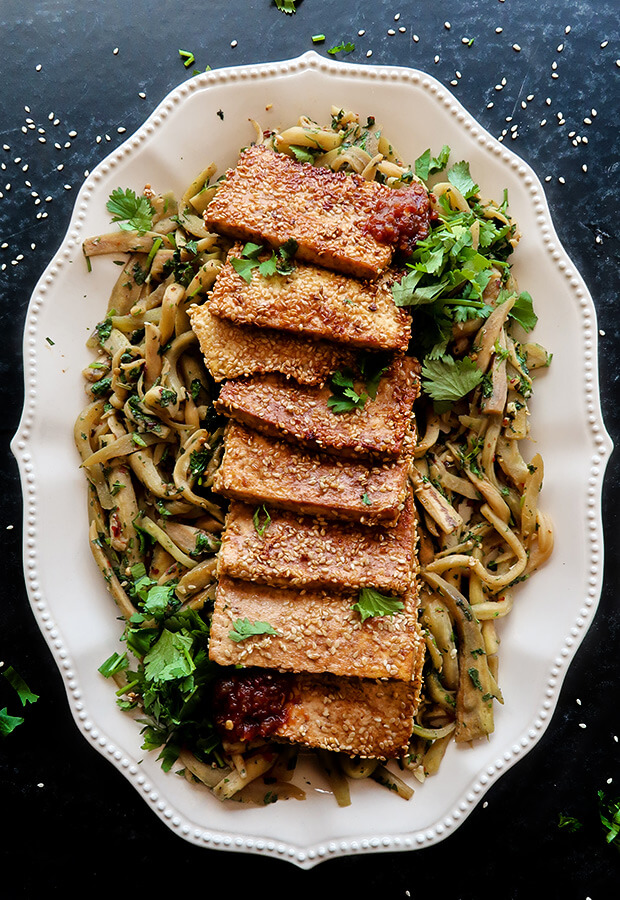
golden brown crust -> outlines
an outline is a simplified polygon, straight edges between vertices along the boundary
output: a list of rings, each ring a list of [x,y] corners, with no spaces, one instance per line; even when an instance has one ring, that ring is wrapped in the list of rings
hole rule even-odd
[[[301,384],[323,385],[335,370],[354,365],[354,354],[348,348],[324,341],[309,341],[306,337],[271,329],[240,325],[212,315],[207,302],[201,306],[191,306],[188,311],[192,327],[197,337],[206,366],[216,382],[257,374],[278,373]]]
[[[298,243],[297,257],[304,261],[362,278],[375,278],[389,266],[392,256],[392,247],[378,242],[365,228],[379,200],[389,195],[390,189],[376,182],[367,181],[359,176],[299,162],[260,145],[253,145],[242,152],[235,168],[229,170],[203,215],[208,228],[235,238],[263,243],[277,248],[291,238]]]
[[[282,441],[259,433],[231,420],[227,427],[224,443],[225,450],[222,462],[215,476],[213,490],[227,497],[255,505],[266,504],[271,507],[296,511],[301,514],[356,521],[363,523],[392,522],[398,517],[406,496],[409,462],[405,460],[374,465],[363,461],[343,460],[326,454],[302,449],[288,441]]]
[[[395,459],[400,455],[412,416],[413,405],[419,390],[419,362],[409,357],[397,355],[380,380],[376,398],[367,400],[363,408],[339,414],[332,412],[328,404],[333,389],[328,385],[321,387],[299,386],[276,375],[268,375],[232,380],[225,383],[216,402],[217,411],[266,434],[294,441],[311,448],[324,450],[338,456],[364,458]]]
[[[405,609],[391,616],[371,617],[362,622],[361,615],[351,607],[357,601],[358,593],[315,591],[283,588],[232,579],[224,576],[219,581],[211,626],[209,658],[222,665],[254,666],[292,672],[331,673],[338,676],[395,679],[410,682],[420,648],[420,633],[417,618],[417,595],[413,585],[402,597]],[[246,618],[251,622],[267,622],[277,633],[251,636],[238,642],[229,637],[236,621]]]
[[[416,536],[413,497],[410,489],[397,523],[390,527],[372,526],[323,520],[283,510],[269,510],[270,519],[260,519],[261,533],[257,530],[254,518],[255,508],[235,500],[231,503],[218,557],[218,575],[284,587],[345,590],[372,588],[385,593],[400,594],[406,591],[410,583],[414,561]]]
[[[289,708],[287,721],[277,728],[276,736],[310,747],[342,752],[366,758],[392,759],[406,753],[419,698],[420,679],[416,678],[410,682],[382,681],[366,679],[338,678],[328,675],[297,674],[293,689],[294,699]],[[419,656],[423,656],[424,649],[421,644]]]
[[[382,278],[374,282],[363,281],[311,265],[297,263],[290,274],[265,277],[255,268],[251,271],[249,284],[236,270],[231,261],[241,256],[242,245],[238,242],[231,250],[226,263],[218,275],[208,306],[212,314],[242,324],[273,328],[302,335],[315,339],[324,339],[368,349],[407,350],[411,332],[411,318],[405,311],[395,306],[388,278]]]

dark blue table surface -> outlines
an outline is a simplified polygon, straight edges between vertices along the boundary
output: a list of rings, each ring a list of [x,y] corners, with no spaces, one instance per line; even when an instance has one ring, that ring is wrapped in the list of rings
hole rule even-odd
[[[2,91],[0,95],[0,305],[3,336],[0,360],[1,430],[0,507],[4,579],[0,612],[0,661],[17,668],[41,699],[25,711],[25,723],[0,742],[0,784],[2,897],[27,897],[122,890],[122,896],[204,895],[216,886],[243,896],[308,888],[330,897],[345,891],[355,897],[529,898],[550,897],[601,900],[617,896],[620,854],[605,842],[598,811],[597,791],[620,797],[618,693],[620,666],[620,616],[617,602],[618,462],[611,456],[603,496],[606,543],[605,582],[598,612],[566,676],[555,713],[541,741],[490,789],[484,800],[453,834],[437,845],[411,852],[392,852],[330,860],[305,873],[282,861],[197,848],[176,836],[160,822],[129,783],[77,732],[60,675],[29,607],[22,573],[20,484],[8,443],[17,427],[22,405],[22,329],[29,296],[65,233],[76,194],[85,174],[132,133],[169,91],[190,76],[178,49],[192,50],[198,69],[289,58],[313,48],[321,53],[344,40],[356,44],[346,58],[358,63],[407,65],[427,71],[449,87],[480,123],[528,162],[543,181],[558,236],[592,292],[598,317],[601,394],[606,428],[616,443],[620,430],[617,383],[620,366],[618,334],[620,167],[619,107],[620,37],[617,0],[583,2],[514,0],[439,0],[432,4],[378,0],[343,3],[302,0],[295,15],[285,15],[269,0],[86,2],[4,0],[0,5]],[[557,826],[561,813],[583,822],[577,833]],[[0,682],[0,708],[14,702],[8,688]],[[311,36],[322,31],[325,43],[313,46]]]

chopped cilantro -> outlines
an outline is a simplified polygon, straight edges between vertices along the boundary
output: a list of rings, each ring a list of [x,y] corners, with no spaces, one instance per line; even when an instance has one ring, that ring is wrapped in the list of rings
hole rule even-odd
[[[190,51],[179,49],[179,55],[183,61],[185,68],[187,68],[195,62],[195,58],[194,54]]]
[[[404,609],[404,605],[402,601],[395,597],[383,594],[373,588],[362,588],[359,593],[357,602],[351,607],[360,614],[363,623],[367,618],[385,616],[391,616]]]
[[[2,673],[9,683],[17,693],[23,707],[29,703],[34,703],[39,699],[39,695],[32,692],[25,681],[13,667],[10,666]]]
[[[344,41],[339,44],[334,46],[327,50],[327,53],[331,55],[335,55],[340,52],[350,53],[355,50],[355,44],[351,42],[344,42]]]
[[[112,221],[117,222],[122,230],[130,230],[145,233],[152,228],[152,219],[155,212],[148,198],[144,196],[137,196],[135,192],[127,187],[124,192],[121,188],[117,188],[111,194],[105,206],[112,215]]]
[[[620,850],[620,797],[613,800],[607,798],[602,790],[598,790],[599,808],[599,815],[601,823],[605,831],[605,838],[607,843],[612,844]]]
[[[253,522],[256,532],[262,537],[271,522],[271,517],[265,505],[256,508],[253,517]]]
[[[276,7],[281,11],[288,15],[296,13],[296,3],[301,1],[299,0],[274,0]]]
[[[437,157],[432,157],[430,149],[428,149],[415,160],[414,167],[416,176],[427,182],[430,174],[442,171],[447,164],[451,150],[448,145],[444,145]]]
[[[349,412],[355,409],[362,409],[368,399],[367,393],[358,393],[355,387],[354,380],[354,373],[349,369],[335,372],[330,381],[333,393],[327,400],[327,405],[333,412],[337,414]]]
[[[471,176],[468,162],[461,161],[454,164],[447,172],[447,177],[451,184],[467,199],[477,194],[479,190],[479,186],[474,181]]]
[[[290,274],[295,268],[293,260],[299,245],[292,238],[275,250],[271,250],[271,255],[261,260],[260,257],[265,255],[267,249],[262,245],[251,242],[246,243],[239,257],[232,257],[231,262],[232,266],[247,283],[251,283],[253,271],[256,269],[261,276],[268,277],[278,274],[283,275]]]
[[[22,724],[24,721],[23,717],[19,717],[10,715],[7,710],[7,707],[0,709],[0,735],[5,736],[11,733],[17,727]]]
[[[233,624],[233,629],[229,633],[229,638],[235,642],[240,642],[252,636],[263,635],[277,635],[277,633],[269,623],[260,621],[251,622],[248,618],[239,618]]]

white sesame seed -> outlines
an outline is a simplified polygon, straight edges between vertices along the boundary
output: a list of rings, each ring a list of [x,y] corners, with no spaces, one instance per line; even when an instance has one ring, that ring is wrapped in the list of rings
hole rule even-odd
[[[535,95],[533,94],[529,94],[526,99],[527,99],[528,102],[530,102],[534,99]]]
[[[558,177],[558,182],[561,184],[565,184],[565,180],[563,176],[559,176],[561,177]]]
[[[551,180],[551,176],[549,175],[545,177],[545,181],[548,182],[552,181]]]
[[[406,27],[402,26],[398,29],[400,33],[406,33]]]
[[[603,50],[607,46],[609,42],[608,40],[603,40],[605,41],[601,42],[600,46]]]
[[[67,190],[71,190],[72,188],[73,187],[69,184],[64,184],[64,189]]]
[[[366,57],[369,58],[372,56],[373,52],[371,49],[369,49],[366,54]]]
[[[559,44],[557,48],[557,52],[562,52],[564,48],[564,44],[562,43],[560,44]]]
[[[69,148],[71,147],[71,143],[70,141],[66,141],[64,145],[65,148]]]
[[[72,138],[75,138],[77,135],[77,131],[73,130],[69,132],[68,136]]]
[[[579,727],[585,729],[587,727],[585,723],[579,723]]]
[[[522,101],[521,104],[522,109],[526,109],[527,105],[526,101]]]
[[[507,122],[511,122],[513,118],[513,117],[509,115],[510,116],[506,116],[505,121]]]
[[[499,34],[503,32],[503,28],[501,27],[496,27],[495,31],[498,35]]]
[[[585,117],[583,121],[584,121],[584,124],[589,125],[593,124],[592,123],[592,121],[589,117]]]
[[[591,115],[592,117],[596,117],[597,113],[597,110],[593,108],[591,111]]]
[[[565,28],[565,34],[569,34],[571,30],[571,26],[569,25],[568,24]]]
[[[450,81],[450,84],[453,86],[457,86],[458,84],[458,80],[454,79]]]
[[[553,79],[557,79],[559,76],[557,72],[552,72],[551,76]]]
[[[584,136],[581,139],[583,143],[587,144],[588,142],[588,138]]]
[[[490,109],[494,107],[494,103],[495,102],[491,101],[487,104],[487,109]]]
[[[445,21],[447,22],[444,22],[444,27],[446,30],[450,30],[451,26],[451,24],[449,21]]]
[[[620,59],[617,59],[615,63],[617,67],[620,67]]]
[[[51,198],[53,197],[49,195],[45,198],[45,202],[51,202],[53,198]]]
[[[546,98],[545,102],[546,104],[546,105],[550,106],[552,101],[551,102],[551,98]]]
[[[137,95],[142,99],[144,99],[146,96],[147,95],[143,92],[141,92]]]
[[[30,107],[28,106],[24,106],[24,111],[28,113],[32,112],[31,111]]]
[[[53,124],[54,126],[58,126],[60,123],[60,121],[57,117],[55,120],[54,118]]]
[[[588,169],[587,164],[583,164],[582,166],[582,170],[583,172],[587,172]]]
[[[119,53],[119,48],[117,47],[115,47],[113,51],[113,54],[116,55]]]
[[[57,171],[62,171],[64,168],[64,164],[60,163],[56,168],[57,168]]]
[[[437,64],[439,62],[440,58],[437,54],[434,58],[434,63]]]
[[[232,40],[230,44],[231,48],[235,48],[236,47],[238,43],[237,40]]]
[[[40,64],[38,64],[35,68],[36,71],[39,72],[42,70],[42,65]]]
[[[542,119],[540,122],[540,126],[542,127],[542,126],[546,125],[547,120],[546,119]]]
[[[395,33],[396,33],[394,29],[390,28],[389,30],[388,28],[387,34],[391,36],[395,35]]]
[[[419,37],[417,34],[413,34],[413,36],[412,38],[415,43],[419,42]]]
[[[365,33],[365,29],[360,29],[358,32],[358,36],[363,36]]]
[[[552,70],[556,70],[557,68],[557,62],[555,61],[553,61],[552,66],[551,65]]]
[[[576,133],[575,131],[570,131],[568,135],[569,138],[573,138],[574,137]]]
[[[458,70],[456,70],[455,73],[456,76],[459,80],[462,76],[462,73]]]
[[[120,134],[124,133],[126,132],[126,128],[122,126],[121,126],[117,128],[117,132]]]
[[[517,52],[520,52],[521,48],[520,45],[519,45],[515,43],[515,44],[512,45],[512,49]]]
[[[501,91],[503,86],[500,84],[496,84],[494,89],[497,91]]]
[[[10,145],[6,144],[5,145],[4,143],[3,148],[5,151],[10,151]]]
[[[402,14],[398,13],[394,15],[394,21],[399,21]]]

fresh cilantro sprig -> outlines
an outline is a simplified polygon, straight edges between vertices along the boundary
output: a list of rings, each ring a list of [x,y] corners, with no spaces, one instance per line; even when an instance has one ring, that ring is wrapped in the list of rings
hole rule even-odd
[[[268,250],[264,245],[249,242],[244,245],[240,257],[231,257],[230,262],[238,274],[249,284],[252,280],[252,275],[255,269],[261,275],[265,277],[290,274],[295,269],[294,257],[299,245],[295,240],[290,239],[265,257]]]
[[[471,358],[454,359],[447,355],[442,358],[435,360],[427,358],[422,367],[422,384],[425,391],[432,399],[441,403],[451,404],[459,400],[475,388],[483,380],[483,374]]]
[[[16,692],[21,703],[22,707],[34,703],[39,699],[39,695],[35,694],[29,687],[21,675],[15,670],[13,666],[8,666],[2,673],[6,680]],[[6,706],[0,709],[0,736],[6,736],[12,733],[16,728],[24,723],[25,719],[21,716],[15,716],[9,713]]]
[[[404,609],[404,604],[399,598],[383,594],[373,588],[362,588],[359,593],[357,602],[352,605],[352,609],[358,612],[363,622],[368,618],[388,616],[392,616]]]
[[[112,222],[118,223],[122,230],[136,231],[142,234],[152,229],[152,221],[155,211],[149,199],[145,195],[137,196],[135,192],[129,188],[124,189],[118,188],[111,193],[106,205],[107,210],[112,214]]]
[[[444,145],[437,157],[432,156],[429,148],[415,160],[414,169],[416,176],[427,182],[430,175],[444,170],[448,162],[451,150],[448,145]]]

